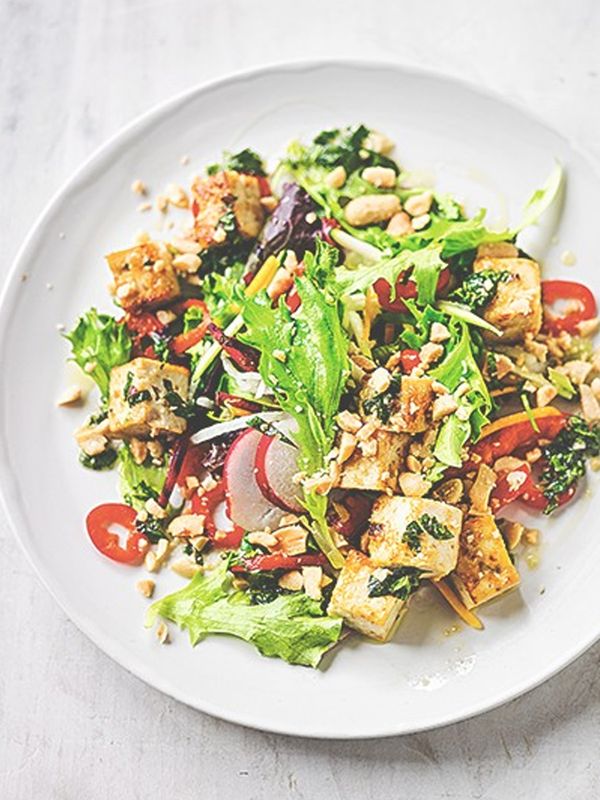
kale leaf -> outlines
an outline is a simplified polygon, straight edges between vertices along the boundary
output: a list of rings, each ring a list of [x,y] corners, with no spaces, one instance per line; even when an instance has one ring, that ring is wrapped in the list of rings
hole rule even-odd
[[[496,294],[498,285],[510,279],[511,273],[506,270],[499,270],[487,269],[479,272],[475,272],[469,275],[463,282],[451,295],[449,299],[461,303],[469,308],[473,311],[477,311],[490,303]]]
[[[374,574],[369,577],[368,586],[368,593],[370,597],[394,596],[402,600],[407,600],[409,596],[419,588],[422,574],[422,570],[408,566],[404,566],[386,570],[377,571],[385,574],[381,578]]]
[[[262,158],[254,151],[249,148],[245,148],[237,153],[231,153],[224,150],[222,163],[216,163],[207,167],[207,175],[213,175],[224,170],[230,170],[245,174],[254,175],[264,177],[266,174]]]
[[[447,540],[453,538],[453,534],[449,528],[432,515],[424,514],[417,520],[412,520],[408,525],[401,540],[408,545],[410,549],[415,552],[419,552],[421,548],[421,537],[425,533],[438,540]]]
[[[583,419],[577,416],[572,416],[565,427],[559,433],[542,451],[542,457],[546,465],[540,477],[544,495],[549,501],[544,513],[549,514],[557,508],[559,503],[559,497],[585,475],[586,467],[586,458],[597,457],[600,453],[600,425],[596,424],[591,426]]]

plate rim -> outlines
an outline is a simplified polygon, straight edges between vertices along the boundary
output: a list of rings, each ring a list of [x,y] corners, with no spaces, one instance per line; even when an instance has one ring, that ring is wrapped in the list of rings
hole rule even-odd
[[[22,517],[16,490],[17,484],[10,470],[9,450],[2,427],[0,431],[0,505],[13,535],[40,581],[68,618],[89,640],[122,668],[151,687],[189,707],[223,720],[257,730],[284,735],[329,740],[352,740],[384,738],[428,731],[464,721],[497,708],[524,695],[549,680],[571,664],[600,639],[600,624],[595,634],[553,660],[548,669],[531,680],[524,680],[516,686],[464,710],[443,715],[434,722],[402,724],[375,732],[310,730],[258,719],[242,710],[229,711],[212,704],[208,699],[199,701],[189,697],[157,676],[148,674],[143,663],[132,663],[127,653],[115,640],[96,629],[94,622],[69,603],[38,560],[35,549],[19,535],[19,527],[28,528]],[[600,159],[579,143],[566,136],[522,103],[491,89],[457,76],[446,75],[437,70],[385,59],[322,58],[269,62],[260,66],[230,71],[220,77],[197,83],[153,105],[121,127],[88,155],[50,197],[30,227],[15,256],[5,278],[0,295],[0,342],[4,341],[3,333],[10,318],[14,298],[20,285],[27,254],[37,237],[41,235],[52,212],[75,187],[106,158],[125,145],[136,133],[191,98],[247,80],[252,80],[275,73],[299,73],[328,68],[363,70],[391,70],[410,76],[430,79],[460,87],[484,99],[491,100],[518,111],[564,141],[590,164],[596,176],[600,180]],[[0,346],[0,363],[3,358],[4,348]],[[0,401],[0,414],[5,410]]]

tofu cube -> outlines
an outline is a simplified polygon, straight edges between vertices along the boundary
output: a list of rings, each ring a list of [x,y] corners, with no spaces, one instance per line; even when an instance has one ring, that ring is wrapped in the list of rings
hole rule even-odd
[[[372,402],[377,396],[368,381],[362,389],[360,395],[360,409],[363,416],[368,420],[375,420],[382,429],[391,431],[407,433],[417,433],[425,431],[429,427],[431,416],[431,408],[434,398],[434,393],[432,387],[432,379],[427,377],[412,377],[405,375],[400,378],[399,386],[395,391],[391,389],[392,393],[386,403],[386,418],[382,419],[378,412],[379,404]],[[389,388],[386,393],[390,392]]]
[[[172,265],[172,258],[167,248],[162,244],[147,242],[125,250],[114,252],[106,256],[107,261],[113,276],[113,293],[124,310],[133,312],[143,306],[152,307],[174,299],[180,294],[180,288],[176,273]]]
[[[526,334],[536,335],[540,330],[542,321],[541,279],[539,265],[534,261],[526,258],[480,255],[479,252],[473,266],[475,272],[484,270],[507,271],[511,274],[509,279],[498,284],[495,297],[484,309],[483,318],[504,332],[500,342],[509,344],[523,341]],[[499,341],[497,335],[485,330],[483,334],[487,341]]]
[[[482,604],[519,585],[520,580],[519,575],[511,560],[504,540],[491,513],[486,515],[470,516],[466,518],[460,538],[460,545],[457,565],[451,576],[453,582],[465,605],[470,609]]]
[[[167,364],[156,360],[140,357],[123,365],[113,368],[110,376],[108,417],[111,435],[118,438],[137,437],[156,437],[162,434],[180,434],[185,431],[187,423],[186,419],[177,415],[166,395],[172,392],[176,393],[184,403],[187,399],[189,386],[189,370],[183,367]]]
[[[235,229],[242,238],[251,239],[256,238],[260,232],[265,218],[265,212],[260,200],[261,196],[259,180],[256,176],[244,174],[233,171],[223,171],[210,176],[197,178],[192,187],[194,201],[192,206],[195,214],[195,235],[202,249],[206,249],[224,244],[231,233],[231,222],[235,224]],[[223,219],[229,216],[229,212],[233,212],[232,218],[226,221]]]
[[[393,596],[369,597],[369,579],[377,570],[366,555],[353,549],[348,554],[332,594],[328,610],[330,616],[341,617],[348,626],[371,638],[384,642],[392,635],[401,616],[406,609],[407,602]]]
[[[364,454],[358,445],[350,458],[342,465],[339,479],[336,485],[340,488],[382,492],[395,490],[397,486],[399,473],[402,467],[409,442],[409,437],[403,434],[382,430],[377,430],[365,446],[366,453],[371,449],[376,448],[372,455]]]
[[[373,564],[382,567],[409,566],[420,569],[429,576],[440,578],[451,572],[456,567],[463,514],[459,509],[443,502],[427,499],[396,496],[381,496],[374,504],[366,537],[366,548]],[[452,538],[439,539],[424,530],[415,537],[408,528],[411,522],[420,522],[424,515],[434,518],[446,528]]]

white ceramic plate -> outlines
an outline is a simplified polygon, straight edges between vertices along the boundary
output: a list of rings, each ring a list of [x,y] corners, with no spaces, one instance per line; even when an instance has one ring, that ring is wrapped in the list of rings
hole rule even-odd
[[[531,571],[522,564],[523,588],[481,611],[487,629],[445,635],[456,620],[431,591],[419,593],[395,640],[384,647],[353,637],[317,672],[259,656],[251,646],[231,638],[213,637],[192,650],[183,634],[175,632],[173,644],[163,647],[141,626],[146,602],[133,588],[140,574],[100,557],[89,544],[82,524],[87,511],[98,503],[116,498],[115,475],[90,473],[79,466],[71,433],[87,411],[55,408],[54,401],[69,378],[63,365],[68,349],[57,332],[57,323],[71,324],[91,304],[109,308],[106,290],[108,275],[102,254],[129,245],[135,232],[152,224],[152,215],[141,216],[129,186],[137,176],[158,192],[170,181],[183,182],[222,152],[248,145],[274,158],[292,137],[308,137],[324,127],[363,121],[393,136],[401,162],[437,177],[439,186],[460,190],[472,208],[485,204],[496,221],[517,220],[520,207],[533,188],[540,186],[557,156],[568,170],[567,202],[558,237],[546,259],[547,272],[583,279],[598,292],[596,222],[600,183],[588,160],[564,139],[517,108],[454,81],[393,66],[356,64],[312,64],[270,68],[200,87],[146,114],[103,147],[52,201],[21,250],[4,294],[1,312],[0,465],[4,503],[17,536],[51,592],[74,622],[109,655],[148,683],[194,707],[229,720],[272,731],[318,737],[370,737],[415,731],[456,721],[509,700],[546,679],[591,645],[600,634],[599,538],[595,531],[600,502],[589,493],[556,520],[539,520],[544,531],[540,568]],[[175,575],[158,576],[158,596],[179,584]],[[577,252],[578,266],[563,267],[558,256],[567,247]],[[193,160],[185,169],[179,164],[184,153]]]

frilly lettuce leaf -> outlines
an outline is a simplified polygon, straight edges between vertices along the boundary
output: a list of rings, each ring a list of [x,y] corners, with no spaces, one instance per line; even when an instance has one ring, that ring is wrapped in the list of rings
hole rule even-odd
[[[120,492],[126,502],[137,510],[142,509],[146,501],[151,497],[157,498],[163,486],[166,475],[166,466],[142,465],[136,463],[128,446],[124,444],[118,451],[120,486]]]
[[[126,327],[109,315],[99,313],[94,307],[80,317],[74,329],[65,336],[72,348],[72,358],[96,383],[104,400],[108,398],[110,374],[113,367],[122,365],[129,360],[131,351],[131,340]]]
[[[323,615],[320,604],[302,593],[283,595],[266,604],[251,605],[243,592],[232,592],[230,575],[227,570],[227,564],[224,560],[217,568],[209,572],[197,574],[186,587],[155,602],[147,611],[146,626],[151,626],[158,616],[173,621],[189,632],[191,643],[195,644],[210,634],[228,634],[252,643],[263,655],[281,658],[289,663],[317,667],[324,653],[337,642],[341,633],[342,621]]]

